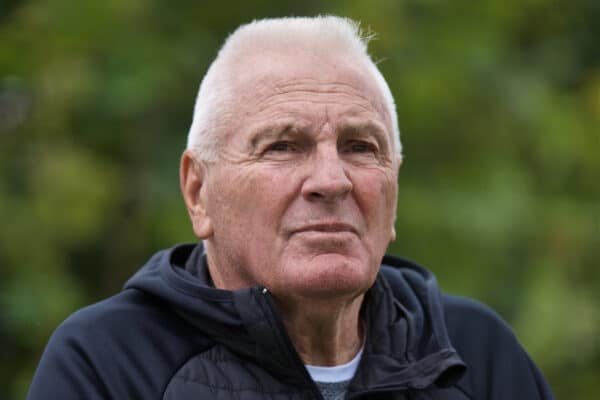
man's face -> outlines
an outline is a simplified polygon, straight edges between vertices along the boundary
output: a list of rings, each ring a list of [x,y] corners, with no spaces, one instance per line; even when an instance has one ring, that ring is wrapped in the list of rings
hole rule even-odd
[[[219,160],[208,165],[203,188],[206,192],[206,214],[214,230],[207,240],[209,264],[231,278],[228,289],[258,285],[264,286],[277,296],[321,297],[358,295],[368,289],[373,282],[388,244],[393,239],[399,162],[394,155],[391,123],[383,105],[383,98],[374,81],[365,69],[333,57],[327,61],[292,54],[275,58],[249,60],[236,73],[239,98],[228,112],[237,117],[237,122],[221,133]]]

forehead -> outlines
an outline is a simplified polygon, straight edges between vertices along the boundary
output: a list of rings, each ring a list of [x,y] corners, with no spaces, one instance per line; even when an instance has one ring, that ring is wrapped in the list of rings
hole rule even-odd
[[[355,60],[341,54],[324,55],[305,51],[297,51],[293,53],[273,53],[265,52],[247,57],[242,61],[233,64],[231,69],[233,97],[231,115],[237,115],[237,124],[249,124],[255,119],[260,119],[262,123],[281,118],[292,116],[308,124],[324,118],[337,120],[341,118],[355,120],[359,119],[374,120],[385,126],[388,133],[392,133],[391,120],[386,108],[384,98],[374,78],[362,61]],[[234,131],[240,131],[238,126]]]

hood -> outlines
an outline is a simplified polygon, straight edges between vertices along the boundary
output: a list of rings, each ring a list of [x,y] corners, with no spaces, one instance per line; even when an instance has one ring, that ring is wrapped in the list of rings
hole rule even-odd
[[[445,325],[440,293],[434,275],[417,265],[399,258],[386,256],[379,274],[372,288],[366,293],[361,312],[367,330],[365,347],[358,371],[349,389],[353,392],[398,390],[399,387],[420,388],[435,384],[444,386],[452,383],[463,374],[465,366],[450,343]],[[137,289],[163,301],[201,332],[240,355],[254,359],[270,371],[289,380],[306,379],[306,374],[299,378],[298,369],[302,364],[284,328],[273,299],[265,288],[257,287],[231,291],[214,288],[207,269],[202,243],[181,245],[157,253],[126,283],[125,289]]]

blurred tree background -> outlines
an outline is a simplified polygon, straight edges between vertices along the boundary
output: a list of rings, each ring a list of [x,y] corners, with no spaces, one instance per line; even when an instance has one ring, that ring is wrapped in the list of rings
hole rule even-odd
[[[352,17],[379,34],[370,47],[396,98],[406,157],[401,173],[397,226],[398,238],[390,250],[432,268],[445,291],[474,297],[492,306],[506,318],[548,378],[559,399],[597,399],[600,360],[600,2],[595,0],[455,0],[394,0],[303,2],[274,0],[204,4],[194,1],[107,0],[100,2],[65,0],[0,0],[0,312],[0,383],[7,399],[23,399],[38,360],[52,330],[75,309],[117,292],[127,278],[155,251],[178,242],[194,240],[178,187],[178,161],[185,142],[199,81],[226,35],[241,23],[260,17],[330,13]]]

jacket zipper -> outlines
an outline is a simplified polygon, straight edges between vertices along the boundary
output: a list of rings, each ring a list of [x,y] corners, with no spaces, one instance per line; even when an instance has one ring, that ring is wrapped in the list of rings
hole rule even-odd
[[[267,288],[261,288],[257,297],[264,299],[265,300],[258,303],[263,305],[265,313],[276,330],[282,340],[282,344],[288,356],[294,364],[296,368],[302,375],[315,400],[324,400],[320,391],[306,369],[304,364],[293,345],[281,318],[280,317],[273,299]]]
[[[301,359],[293,345],[281,318],[278,312],[273,298],[267,288],[261,288],[254,293],[258,296],[259,302],[263,307],[265,313],[276,330],[283,343],[282,344],[287,354],[294,364],[296,368],[302,375],[313,395],[315,400],[324,400],[322,395],[316,384],[306,369]],[[403,393],[403,396],[410,396],[410,390],[401,385],[396,387],[392,385],[384,388],[370,390],[352,393],[346,392],[345,400],[364,398],[379,394],[392,393],[398,394]],[[260,301],[261,297],[265,301]]]

